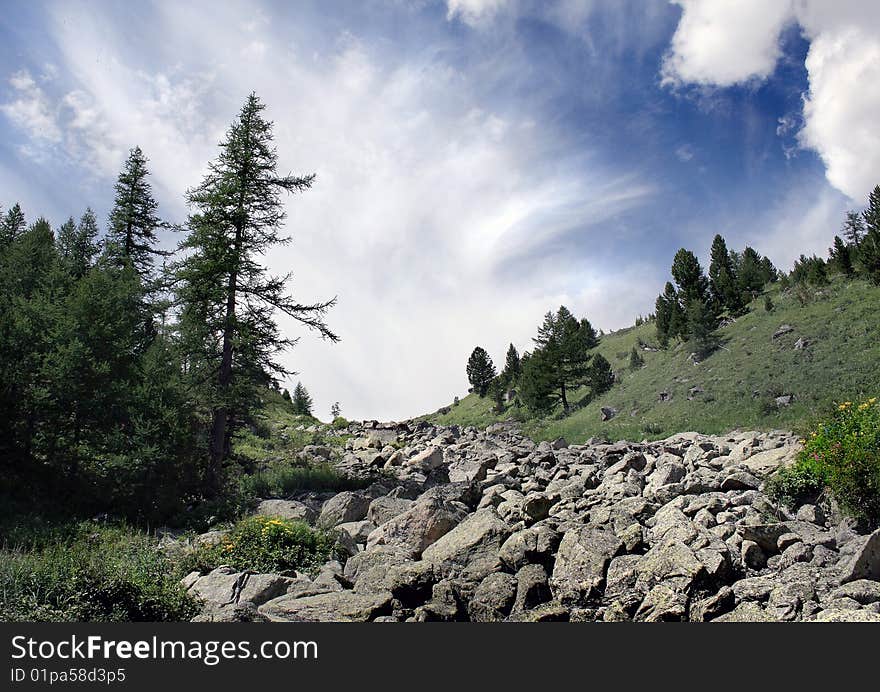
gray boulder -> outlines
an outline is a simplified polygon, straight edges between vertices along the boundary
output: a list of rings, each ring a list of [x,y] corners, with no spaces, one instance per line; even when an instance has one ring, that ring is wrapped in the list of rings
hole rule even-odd
[[[880,529],[876,529],[873,533],[861,540],[860,544],[848,562],[843,568],[841,578],[842,583],[863,579],[868,579],[880,582]]]
[[[411,558],[418,559],[426,549],[459,524],[468,516],[468,510],[466,506],[458,502],[429,497],[413,503],[409,509],[391,519],[373,531],[369,536],[367,542],[367,550],[380,545],[393,546]]]
[[[492,507],[474,513],[423,551],[423,559],[436,565],[445,573],[459,574],[467,580],[480,581],[490,574],[501,569],[501,561],[499,555],[501,546],[512,531]]]
[[[330,528],[342,523],[357,521],[364,519],[371,503],[370,498],[358,493],[346,491],[339,493],[324,503],[317,521],[317,525],[324,528]]]
[[[587,525],[566,531],[560,544],[550,583],[555,598],[564,603],[575,603],[598,595],[605,582],[605,574],[609,563],[623,547],[623,542],[612,532],[604,528]]]
[[[483,622],[489,622],[503,620],[509,615],[516,600],[518,583],[517,578],[509,574],[501,573],[494,573],[487,576],[477,587],[467,606],[468,614],[472,621]]]
[[[256,510],[256,514],[265,516],[281,518],[282,519],[303,521],[311,524],[315,521],[317,514],[311,507],[299,501],[291,500],[274,499],[272,500],[265,500],[260,503]]]
[[[353,591],[342,591],[298,598],[290,595],[285,595],[271,600],[259,607],[259,613],[271,621],[278,622],[364,622],[373,620],[379,616],[391,614],[391,598],[391,592],[358,593]]]

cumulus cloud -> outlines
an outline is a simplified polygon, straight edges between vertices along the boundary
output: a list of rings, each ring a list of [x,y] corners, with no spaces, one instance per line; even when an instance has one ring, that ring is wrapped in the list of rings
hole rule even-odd
[[[780,55],[779,36],[781,29],[791,19],[791,4],[786,0],[775,0],[769,3],[764,0],[672,0],[682,8],[682,17],[672,39],[671,49],[664,61],[662,73],[664,82],[668,84],[692,83],[705,85],[728,86],[754,79],[765,78],[772,73]]]
[[[635,173],[610,168],[580,144],[576,149],[528,108],[505,113],[483,99],[485,73],[466,74],[429,49],[401,62],[347,33],[320,42],[295,33],[275,34],[270,23],[246,24],[247,11],[226,5],[210,12],[171,3],[161,5],[153,32],[163,37],[178,66],[146,69],[144,54],[133,54],[96,12],[70,21],[68,5],[56,6],[52,35],[73,84],[52,106],[60,112],[66,151],[104,177],[110,186],[128,147],[138,144],[148,153],[163,213],[182,214],[183,191],[197,182],[248,91],[257,90],[274,122],[281,170],[318,175],[314,189],[289,199],[287,230],[295,241],[265,257],[273,273],[293,272],[292,293],[303,302],[340,296],[328,320],[343,342],[330,346],[304,333],[296,323],[282,318],[284,331],[304,339],[282,360],[301,375],[324,417],[337,399],[348,417],[400,418],[438,408],[467,387],[463,364],[476,343],[502,361],[508,340],[526,348],[545,310],[563,303],[603,328],[625,326],[649,302],[654,286],[639,280],[650,270],[631,266],[622,274],[598,257],[585,257],[585,248],[610,243],[599,224],[649,201],[655,191]]]
[[[16,125],[27,131],[32,140],[41,143],[55,144],[61,141],[62,137],[61,130],[57,121],[57,114],[45,92],[37,83],[27,70],[22,70],[12,75],[9,81],[13,91],[12,99],[0,106],[0,110]]]
[[[664,83],[677,85],[692,84],[723,87],[770,77],[780,56],[779,34],[789,22],[798,21],[811,45],[805,63],[809,81],[809,91],[804,98],[803,127],[798,134],[801,145],[816,151],[825,163],[828,182],[859,203],[877,183],[880,166],[880,139],[876,126],[880,105],[880,91],[873,87],[880,82],[880,4],[872,0],[842,0],[832,3],[822,0],[800,0],[767,3],[762,0],[672,0],[682,8],[682,15],[662,70]],[[783,135],[789,133],[791,115],[780,121]]]

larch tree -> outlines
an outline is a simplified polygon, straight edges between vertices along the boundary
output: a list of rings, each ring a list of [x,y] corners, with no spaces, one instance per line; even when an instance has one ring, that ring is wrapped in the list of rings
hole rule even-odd
[[[210,383],[203,401],[211,411],[210,461],[205,484],[216,489],[236,425],[248,417],[257,403],[257,389],[277,374],[290,374],[274,357],[296,341],[280,335],[275,314],[284,313],[331,342],[339,339],[325,324],[326,311],[335,304],[335,300],[303,305],[287,295],[285,287],[291,275],[270,276],[260,259],[274,248],[290,241],[279,234],[285,217],[282,194],[302,192],[310,188],[316,176],[278,175],[278,156],[273,143],[272,124],[263,117],[264,104],[252,92],[236,118],[201,184],[188,192],[190,233],[181,246],[186,256],[179,262],[176,273],[181,301],[181,330],[189,364],[197,378]]]
[[[26,223],[24,214],[19,204],[15,203],[7,212],[0,224],[0,248],[9,245],[25,231]]]
[[[94,264],[96,258],[100,251],[99,230],[96,217],[92,209],[88,208],[77,224],[71,216],[59,229],[56,244],[64,267],[73,278],[78,279],[82,278]]]
[[[313,401],[305,386],[298,381],[292,396],[292,403],[294,411],[297,415],[312,416]]]
[[[880,285],[880,184],[870,194],[868,204],[863,213],[865,235],[858,249],[859,262],[863,271],[874,284]]]
[[[497,375],[496,370],[491,358],[485,349],[477,345],[472,352],[468,360],[466,367],[466,374],[474,392],[478,394],[480,397],[484,397],[488,391],[491,383]]]
[[[561,306],[555,314],[551,312],[547,313],[534,341],[544,357],[542,363],[549,369],[548,375],[554,383],[554,388],[558,393],[558,398],[565,411],[569,410],[568,394],[570,390],[585,383],[588,377],[591,356],[590,351],[598,345],[599,340],[595,330],[587,319],[577,320],[565,306]]]
[[[511,342],[507,351],[505,365],[503,372],[509,384],[510,383],[515,381],[519,378],[521,371],[521,361],[517,350]]]
[[[737,314],[742,308],[741,293],[738,288],[736,272],[724,238],[719,234],[714,237],[711,249],[711,259],[709,271],[709,279],[711,296],[719,312],[721,308],[727,309],[731,314]]]
[[[156,231],[162,223],[157,215],[158,205],[153,196],[149,179],[148,161],[139,146],[131,150],[115,185],[115,195],[114,204],[109,218],[108,239],[112,253],[121,262],[130,262],[140,276],[146,280],[151,278],[153,269],[153,257],[163,253],[156,248],[157,239]]]

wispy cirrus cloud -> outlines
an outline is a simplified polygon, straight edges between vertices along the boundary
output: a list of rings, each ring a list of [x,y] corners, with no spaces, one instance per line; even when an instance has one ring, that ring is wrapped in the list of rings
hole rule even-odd
[[[155,186],[165,213],[181,219],[183,192],[198,180],[245,96],[253,89],[268,103],[283,170],[318,173],[314,189],[288,201],[288,229],[295,243],[266,257],[273,272],[294,271],[293,292],[304,301],[339,294],[330,322],[344,340],[334,347],[307,337],[284,360],[312,390],[321,414],[337,399],[350,417],[402,417],[440,406],[467,387],[462,366],[475,343],[482,343],[500,359],[509,339],[525,347],[545,310],[564,302],[602,327],[621,326],[639,312],[653,287],[632,284],[612,309],[595,297],[623,283],[591,249],[591,237],[607,256],[613,242],[602,224],[649,201],[657,190],[639,171],[621,168],[546,121],[541,100],[514,108],[486,97],[506,75],[531,68],[524,64],[506,64],[502,72],[477,65],[465,70],[442,42],[401,57],[346,28],[328,41],[315,41],[304,28],[267,21],[276,9],[266,4],[255,20],[251,6],[225,5],[212,9],[163,3],[149,18],[149,34],[166,37],[161,50],[175,61],[128,47],[114,30],[113,13],[83,13],[73,2],[51,8],[50,35],[65,77],[52,96],[43,94],[43,107],[55,116],[60,150],[109,186],[128,148],[138,143],[150,157]],[[297,336],[299,325],[283,319],[284,329]]]

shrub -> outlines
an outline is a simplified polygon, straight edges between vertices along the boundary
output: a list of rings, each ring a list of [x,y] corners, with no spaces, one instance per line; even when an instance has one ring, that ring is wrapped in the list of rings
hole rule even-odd
[[[329,464],[301,465],[292,465],[288,462],[276,462],[259,472],[241,477],[239,484],[242,493],[247,496],[264,498],[273,497],[286,497],[296,492],[312,490],[323,491],[358,490],[369,484],[365,481],[342,474]]]
[[[807,457],[790,467],[781,469],[768,480],[765,488],[768,495],[776,501],[790,508],[795,508],[807,502],[814,502],[820,495],[828,483],[827,469],[812,457]]]
[[[310,528],[306,523],[262,516],[254,516],[239,521],[221,543],[196,549],[185,558],[183,563],[187,569],[208,571],[222,565],[228,565],[234,568],[259,572],[312,571],[326,561],[334,551],[335,540],[327,533]]]
[[[773,480],[774,491],[780,499],[786,499],[793,504],[807,494],[814,493],[817,487],[827,486],[843,510],[852,516],[873,525],[880,522],[880,408],[875,397],[856,405],[849,401],[839,404],[829,418],[818,426],[805,441],[805,446],[792,468],[779,474]]]
[[[335,430],[339,430],[347,428],[349,425],[349,421],[345,418],[341,416],[336,416],[330,426]]]
[[[770,295],[764,295],[764,310],[767,312],[772,312],[774,308],[774,304]]]
[[[0,554],[0,621],[165,621],[188,620],[198,612],[198,603],[179,585],[180,574],[152,537],[121,527],[108,527],[89,522],[48,528],[13,527],[7,534],[7,542]]]

